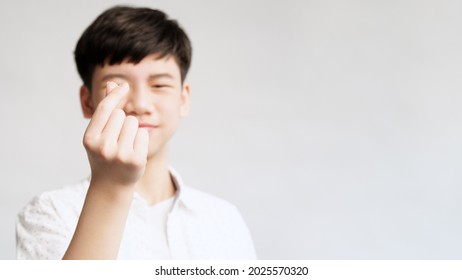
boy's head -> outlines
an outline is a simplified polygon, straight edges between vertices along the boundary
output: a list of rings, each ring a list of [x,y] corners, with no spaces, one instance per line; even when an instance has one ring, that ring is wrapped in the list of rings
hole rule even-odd
[[[120,85],[126,83],[129,87],[128,93],[118,106],[127,115],[135,116],[139,122],[139,126],[148,129],[150,137],[149,156],[161,151],[178,127],[180,119],[188,115],[190,90],[189,83],[184,81],[190,65],[192,51],[190,42],[186,34],[175,21],[168,19],[163,12],[146,8],[135,8],[118,6],[105,11],[86,29],[76,45],[75,58],[78,70],[83,82],[80,92],[81,105],[85,118],[92,118],[97,106],[107,96],[107,82],[113,82]]]
[[[92,79],[95,67],[99,66],[119,64],[125,61],[136,64],[148,55],[157,54],[161,58],[170,56],[174,58],[180,70],[182,83],[185,79],[191,63],[192,49],[190,41],[186,34],[175,20],[168,19],[166,14],[160,11],[147,8],[138,8],[122,6],[116,6],[105,11],[87,28],[78,41],[74,54],[79,74],[84,83],[91,91],[92,85]]]

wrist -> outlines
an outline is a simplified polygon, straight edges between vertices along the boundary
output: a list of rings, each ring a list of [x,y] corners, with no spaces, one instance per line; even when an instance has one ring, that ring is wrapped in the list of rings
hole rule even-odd
[[[132,201],[135,190],[135,184],[122,184],[109,181],[105,180],[100,180],[92,178],[90,182],[89,188],[88,192],[101,198],[107,201],[114,203],[129,203]]]

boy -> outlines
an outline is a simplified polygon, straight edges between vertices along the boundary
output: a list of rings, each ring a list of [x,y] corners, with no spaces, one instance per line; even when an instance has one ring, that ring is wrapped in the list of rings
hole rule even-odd
[[[16,232],[17,236],[17,258],[22,259],[249,259],[255,258],[255,252],[249,232],[241,216],[234,206],[220,199],[185,186],[178,174],[168,164],[168,141],[178,127],[180,119],[189,113],[190,86],[185,80],[191,61],[192,50],[189,39],[176,21],[168,19],[163,12],[146,8],[135,8],[118,6],[103,12],[86,30],[78,41],[75,52],[75,58],[78,70],[83,82],[80,92],[81,106],[85,117],[91,119],[83,138],[91,169],[91,176],[88,180],[40,195],[27,205],[18,216]]]

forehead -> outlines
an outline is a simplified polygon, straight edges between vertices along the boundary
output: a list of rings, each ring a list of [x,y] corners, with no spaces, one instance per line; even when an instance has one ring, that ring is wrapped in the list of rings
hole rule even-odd
[[[155,76],[171,76],[173,80],[181,81],[181,76],[178,64],[173,56],[166,56],[160,59],[157,55],[153,54],[145,57],[139,63],[135,64],[131,62],[125,61],[119,64],[111,65],[106,64],[103,66],[96,66],[93,75],[93,82],[100,82],[112,76],[122,76],[132,80],[143,80]]]

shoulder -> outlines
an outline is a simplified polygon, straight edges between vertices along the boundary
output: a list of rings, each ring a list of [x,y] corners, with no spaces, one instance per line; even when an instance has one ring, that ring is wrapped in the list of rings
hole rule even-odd
[[[39,225],[41,226],[48,223],[61,224],[66,227],[70,227],[74,226],[75,222],[78,218],[80,214],[88,187],[88,179],[86,179],[74,184],[67,185],[55,190],[44,192],[41,194],[34,197],[29,203],[25,205],[19,213],[17,219],[17,224],[20,225],[26,229]]]
[[[80,212],[88,188],[89,182],[87,178],[77,183],[66,185],[58,189],[53,190],[41,193],[41,194],[36,196],[23,208],[19,214],[19,216],[30,214],[43,214],[53,212],[59,213],[67,209],[68,211],[77,210]]]
[[[244,222],[239,211],[237,207],[233,204],[226,200],[219,197],[194,188],[187,186],[183,186],[182,190],[182,200],[187,208],[194,213],[199,216],[205,217],[211,221],[220,220],[222,225],[226,224],[230,225],[234,222],[240,224]],[[228,223],[222,223],[225,219]]]
[[[170,166],[169,168],[173,179],[176,186],[179,190],[178,201],[179,204],[183,204],[187,209],[197,212],[210,212],[210,209],[215,209],[219,214],[232,213],[237,211],[236,207],[232,204],[225,200],[218,197],[197,189],[189,186],[184,183],[179,173],[175,169]]]
[[[60,259],[64,253],[65,249],[71,238],[80,214],[88,185],[88,180],[84,180],[76,184],[65,186],[56,190],[45,192],[33,198],[20,212],[17,217],[16,224],[16,235],[17,259]]]

